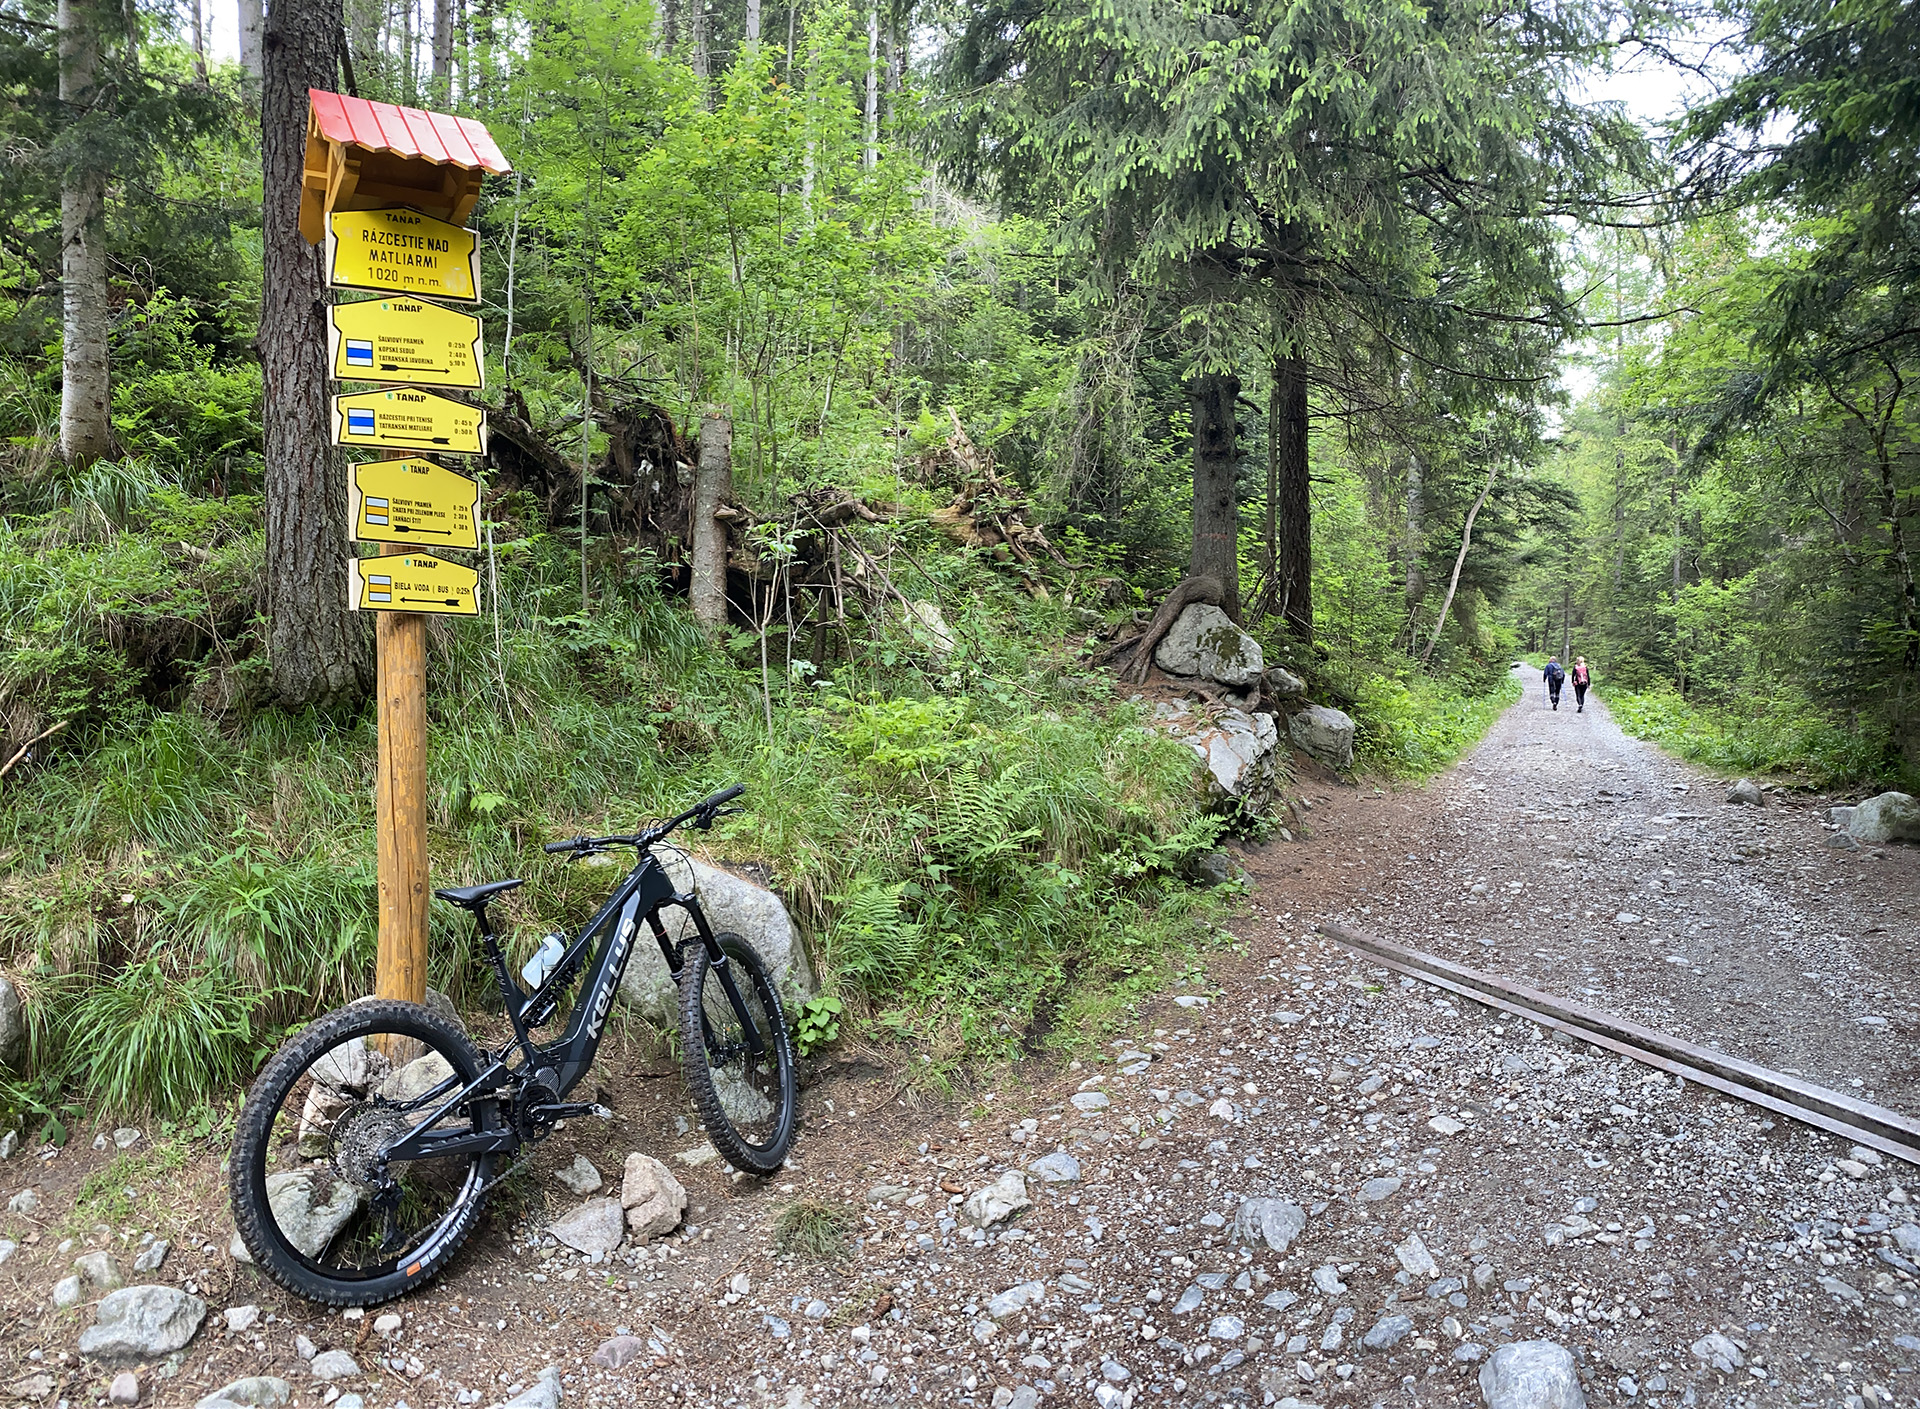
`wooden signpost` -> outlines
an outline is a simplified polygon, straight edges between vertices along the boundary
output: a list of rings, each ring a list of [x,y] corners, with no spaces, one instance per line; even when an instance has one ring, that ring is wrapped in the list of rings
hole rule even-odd
[[[379,544],[380,556],[349,560],[348,606],[376,613],[378,756],[376,791],[379,915],[375,994],[417,1002],[426,998],[428,891],[426,788],[425,615],[478,615],[478,574],[474,568],[439,558],[438,551],[478,548],[478,482],[410,452],[485,455],[485,412],[422,386],[480,391],[484,380],[480,321],[428,299],[476,302],[480,298],[479,242],[465,226],[486,173],[511,171],[482,123],[310,89],[308,140],[301,192],[300,230],[310,245],[325,242],[329,285],[387,296],[334,306],[329,317],[329,370],[337,380],[378,384],[380,389],[342,392],[333,401],[333,443],[381,450],[386,458],[350,466],[347,484],[354,538]]]

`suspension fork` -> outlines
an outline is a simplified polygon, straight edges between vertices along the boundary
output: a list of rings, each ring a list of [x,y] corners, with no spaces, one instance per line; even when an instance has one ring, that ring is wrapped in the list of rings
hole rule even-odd
[[[711,967],[717,977],[746,1037],[748,1047],[755,1058],[766,1056],[766,1039],[755,1022],[741,994],[726,954],[720,947],[696,895],[690,893],[674,896],[671,903],[679,905],[691,916]],[[657,908],[647,916],[649,924],[676,981],[682,965],[679,949],[671,944]],[[703,1008],[701,1015],[702,1034],[710,1052],[718,1044]]]

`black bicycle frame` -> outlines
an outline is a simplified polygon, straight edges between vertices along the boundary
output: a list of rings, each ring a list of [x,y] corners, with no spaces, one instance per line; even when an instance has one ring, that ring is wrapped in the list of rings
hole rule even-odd
[[[459,1104],[485,1092],[490,1100],[504,1080],[531,1074],[563,1099],[592,1067],[615,993],[631,956],[639,919],[644,915],[671,973],[677,978],[682,966],[680,951],[669,939],[659,913],[670,904],[690,914],[699,938],[755,1056],[765,1055],[766,1041],[741,996],[732,971],[694,892],[679,893],[661,863],[645,850],[638,863],[562,955],[544,982],[529,995],[516,984],[483,907],[477,917],[482,938],[498,974],[505,1010],[514,1028],[514,1040],[495,1054],[479,1078],[455,1091],[453,1076],[406,1105],[410,1111],[446,1097],[430,1114],[384,1149],[386,1160],[428,1159],[516,1150],[523,1138],[509,1119],[491,1130],[437,1133],[432,1128]],[[561,1037],[543,1047],[532,1042],[524,1015],[555,999],[598,934],[607,936]],[[525,1065],[512,1068],[507,1062],[516,1049],[525,1057]],[[703,1016],[703,1039],[714,1040]]]

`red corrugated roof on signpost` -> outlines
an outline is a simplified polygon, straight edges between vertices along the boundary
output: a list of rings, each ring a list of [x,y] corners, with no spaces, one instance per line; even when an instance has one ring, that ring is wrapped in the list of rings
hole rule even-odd
[[[463,225],[476,201],[485,173],[507,174],[512,169],[485,126],[477,120],[309,89],[310,115],[300,217],[301,234],[312,244],[324,237],[326,215],[333,210],[362,210],[403,204]]]

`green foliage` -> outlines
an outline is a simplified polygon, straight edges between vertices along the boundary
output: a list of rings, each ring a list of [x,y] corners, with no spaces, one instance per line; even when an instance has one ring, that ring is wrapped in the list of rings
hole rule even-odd
[[[1424,779],[1445,768],[1480,739],[1499,714],[1521,696],[1521,686],[1509,677],[1471,694],[1449,682],[1416,675],[1401,681],[1383,673],[1368,675],[1355,694],[1352,711],[1356,722],[1356,760],[1363,766],[1396,778]]]
[[[1784,775],[1819,788],[1915,786],[1912,765],[1904,762],[1884,726],[1864,720],[1849,726],[1802,700],[1736,697],[1711,703],[1691,701],[1669,688],[1636,693],[1617,691],[1608,694],[1608,706],[1624,731],[1727,774]]]
[[[855,1211],[846,1205],[822,1200],[802,1199],[786,1205],[777,1216],[774,1225],[774,1245],[782,1252],[811,1261],[830,1262],[839,1260],[847,1252],[847,1239],[855,1224]]]
[[[845,1008],[840,999],[830,994],[822,994],[803,1003],[796,1016],[793,1035],[796,1048],[802,1057],[811,1056],[838,1038],[840,1017]]]

